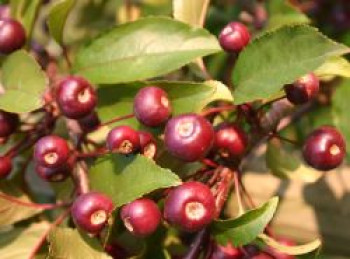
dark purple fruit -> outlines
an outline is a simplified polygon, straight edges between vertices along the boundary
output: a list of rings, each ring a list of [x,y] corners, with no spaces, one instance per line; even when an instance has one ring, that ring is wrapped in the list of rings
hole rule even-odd
[[[143,124],[147,126],[154,127],[159,126],[166,122],[169,117],[171,113],[171,107],[169,99],[167,93],[159,87],[152,86],[141,88],[135,97],[134,102],[134,113],[137,119]]]
[[[68,76],[59,83],[56,98],[60,109],[65,116],[71,119],[80,119],[91,114],[96,106],[97,102],[97,95],[94,89],[88,81],[81,77],[75,76]]]
[[[51,168],[57,168],[67,163],[70,154],[70,150],[68,144],[66,140],[60,137],[54,135],[50,135],[41,138],[35,145],[34,150],[34,158],[38,165]]]
[[[213,251],[209,259],[238,259],[243,258],[244,255],[242,251],[238,248],[233,247],[229,242],[226,246],[222,246],[218,244],[215,244],[214,247]]]
[[[91,132],[95,130],[100,126],[101,122],[96,112],[92,112],[92,113],[78,120],[78,122],[82,130],[87,133]]]
[[[192,162],[200,159],[204,157],[212,147],[214,139],[214,131],[212,125],[204,118],[196,114],[185,114],[172,118],[166,125],[164,137],[165,145],[169,152],[173,155],[184,161],[188,162]]]
[[[220,156],[224,158],[241,157],[245,152],[247,148],[248,143],[248,139],[246,134],[239,126],[233,125],[225,125],[219,128],[215,133],[214,150],[217,151]]]
[[[111,151],[123,154],[130,154],[136,152],[140,147],[140,140],[138,132],[128,126],[118,126],[116,127],[110,131],[107,137],[107,148]]]
[[[316,77],[314,73],[310,73],[298,79],[297,81],[292,84],[286,85],[284,88],[287,98],[290,102],[297,105],[299,104],[303,104],[309,101],[314,98],[318,94],[319,90],[319,81],[317,77]]]
[[[115,242],[108,244],[105,247],[105,251],[114,259],[125,259],[129,258],[129,254],[128,253],[122,246]]]
[[[0,19],[0,53],[5,54],[9,54],[23,47],[26,41],[26,34],[22,24],[10,18],[2,18],[4,19]]]
[[[0,159],[0,179],[6,178],[11,172],[12,168],[12,159],[8,156],[1,156]]]
[[[184,231],[191,232],[198,231],[210,223],[213,219],[215,215],[215,199],[209,187],[199,182],[186,182],[170,191],[165,200],[164,211],[164,219],[170,224],[175,226]]]
[[[0,111],[0,138],[5,138],[11,135],[17,128],[19,124],[19,118],[17,114],[11,113],[1,110]]]
[[[160,222],[161,218],[161,214],[158,207],[155,202],[149,199],[143,198],[134,201],[124,206],[121,210],[121,218],[125,226],[132,234],[136,236],[143,237],[147,236],[153,233],[157,228]]]
[[[74,202],[71,209],[71,214],[74,222],[78,227],[87,232],[91,234],[98,234],[105,226],[113,210],[113,203],[111,199],[107,196],[101,193],[95,192],[90,192],[85,194],[80,195]]]
[[[333,169],[339,166],[342,162],[345,156],[346,152],[346,146],[345,141],[342,135],[336,128],[329,126],[322,126],[311,133],[307,138],[304,144],[303,151],[303,156],[306,162],[312,167],[319,170],[326,171]]]
[[[140,140],[140,145],[141,153],[145,156],[151,159],[153,159],[155,156],[157,152],[157,145],[156,141],[151,133],[144,131],[138,131],[139,136]]]
[[[224,27],[219,36],[219,42],[222,48],[227,52],[239,52],[249,43],[250,39],[250,35],[249,31],[245,25],[241,23],[237,22],[232,22],[230,23]]]

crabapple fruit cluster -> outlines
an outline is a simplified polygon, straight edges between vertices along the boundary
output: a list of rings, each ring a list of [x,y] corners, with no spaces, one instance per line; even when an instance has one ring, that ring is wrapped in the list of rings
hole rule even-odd
[[[82,168],[88,168],[87,162],[105,154],[124,156],[142,155],[156,164],[160,155],[165,155],[181,163],[200,163],[202,168],[192,175],[184,177],[183,182],[177,186],[162,190],[161,194],[150,194],[124,204],[116,214],[115,197],[110,197],[101,192],[91,191],[87,188],[76,189],[70,211],[75,226],[91,235],[98,237],[113,220],[121,220],[124,230],[137,237],[142,238],[153,234],[162,224],[190,234],[208,228],[215,218],[220,217],[228,193],[231,189],[231,176],[241,177],[239,164],[248,153],[253,145],[254,135],[266,137],[270,134],[248,130],[261,128],[258,108],[251,104],[236,105],[218,104],[214,109],[208,108],[209,113],[201,114],[190,112],[180,114],[170,95],[162,85],[152,85],[141,87],[134,98],[130,115],[102,122],[97,111],[98,99],[96,88],[86,79],[76,75],[69,75],[51,84],[43,98],[45,105],[32,113],[39,113],[42,117],[39,123],[31,125],[16,114],[0,110],[0,138],[2,143],[7,142],[15,132],[20,132],[25,137],[0,157],[0,178],[6,178],[10,176],[13,158],[20,153],[33,148],[33,158],[36,173],[45,181],[56,182],[71,178],[76,185],[84,184],[77,171]],[[346,154],[346,145],[343,136],[334,126],[323,126],[316,129],[306,138],[302,150],[303,158],[308,165],[318,170],[328,171],[341,165]],[[294,105],[301,105],[316,101],[321,87],[319,80],[313,72],[306,75],[287,85],[283,89],[287,100]],[[0,53],[8,54],[22,47],[26,40],[25,30],[20,23],[0,13]],[[247,47],[251,38],[249,30],[243,23],[231,22],[221,32],[219,38],[220,45],[228,53],[237,55]],[[235,248],[230,244],[223,246],[213,242],[211,252],[207,258],[215,259],[224,258],[245,258],[244,248]],[[104,143],[96,143],[87,136],[91,133],[102,128],[108,128]],[[56,123],[60,118],[66,123],[71,139],[56,135]],[[281,258],[272,251],[260,251],[248,258]],[[124,254],[123,248],[109,243],[105,248],[110,255]],[[142,129],[133,128],[130,123],[121,123],[126,117],[136,119]],[[221,114],[224,110],[233,115],[215,122],[211,115]],[[223,168],[230,168],[231,174],[225,174]]]

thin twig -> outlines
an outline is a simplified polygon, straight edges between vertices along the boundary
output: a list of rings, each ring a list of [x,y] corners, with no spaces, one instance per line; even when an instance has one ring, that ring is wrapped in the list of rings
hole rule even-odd
[[[129,119],[134,117],[134,114],[128,114],[130,115],[121,116],[105,122],[100,124],[99,128],[100,127],[102,127],[107,125],[112,124],[116,122],[121,121],[127,119]]]

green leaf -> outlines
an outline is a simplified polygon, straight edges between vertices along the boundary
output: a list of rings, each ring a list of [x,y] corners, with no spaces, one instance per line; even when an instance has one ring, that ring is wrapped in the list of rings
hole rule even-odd
[[[220,48],[216,38],[203,29],[195,29],[186,24],[168,18],[156,17],[150,17],[127,23],[113,29],[97,38],[78,52],[73,68],[74,72],[85,77],[94,83],[105,83],[107,84],[129,82],[146,79],[166,74],[183,66],[197,58],[218,52]]]
[[[341,131],[344,136],[346,143],[347,147],[350,147],[350,130],[349,132],[350,124],[349,107],[350,85],[350,80],[348,79],[342,82],[338,87],[333,97],[332,108],[333,122],[336,127]],[[347,157],[348,163],[350,160],[350,152],[347,152]]]
[[[321,171],[316,170],[306,165],[303,160],[300,153],[300,148],[297,148],[286,143],[286,145],[277,139],[271,139],[268,143],[266,154],[266,164],[273,174],[278,177],[284,179],[300,179],[306,182],[314,182],[318,179],[323,175]],[[287,145],[292,146],[287,149]]]
[[[5,198],[2,196],[4,195],[12,197],[16,200],[26,203],[31,203],[30,199],[24,194],[20,191],[12,184],[9,182],[0,182],[0,209],[1,213],[0,222],[0,227],[13,224],[20,221],[27,219],[42,212],[42,209],[23,205]]]
[[[0,108],[10,112],[21,113],[29,112],[41,107],[43,105],[42,100],[42,95],[47,84],[47,80],[45,75],[33,57],[23,50],[21,50],[9,55],[2,67],[2,83],[5,89],[5,93],[0,98]]]
[[[143,87],[149,85],[156,85],[162,88],[167,92],[171,102],[173,113],[175,115],[192,112],[200,112],[205,106],[214,101],[220,100],[232,102],[233,98],[228,88],[218,81],[209,81],[201,83],[183,82],[174,82],[156,81],[152,82],[105,86],[98,88],[99,103],[98,112],[103,122],[116,117],[128,114],[133,110],[133,100],[138,90]],[[136,119],[122,121],[123,124],[127,124],[136,127],[140,126]]]
[[[259,236],[264,230],[266,226],[272,218],[277,208],[278,198],[274,197],[262,206],[261,207],[247,212],[241,216],[237,218],[228,220],[218,220],[213,223],[213,231],[214,237],[219,244],[225,245],[229,242],[234,246],[241,246],[247,244],[251,242]]]
[[[320,79],[325,80],[333,79],[336,76],[350,78],[350,62],[346,59],[342,57],[333,57],[328,59],[325,63],[315,70],[314,72]]]
[[[235,100],[236,104],[240,104],[260,99],[267,98],[276,93],[286,84],[291,83],[298,78],[316,69],[324,63],[328,58],[341,55],[349,52],[349,48],[345,46],[332,41],[323,35],[314,28],[304,25],[297,25],[293,26],[286,26],[272,32],[265,33],[264,35],[256,39],[243,50],[239,56],[234,70],[233,79],[233,84],[235,87]]]
[[[14,228],[10,230],[5,231],[0,231],[0,253],[2,259],[27,259],[32,253],[36,245],[40,240],[45,231],[47,231],[50,225],[46,223],[41,223],[39,224],[33,224],[26,228]]]
[[[199,27],[203,27],[203,22],[204,24],[205,17],[210,0],[173,0],[173,14],[174,18],[180,21],[185,22],[191,25]]]
[[[39,8],[41,4],[42,0],[12,0],[10,1],[12,17],[21,22],[26,32],[27,38],[30,39],[33,29],[37,15]]]
[[[258,236],[265,244],[271,247],[284,254],[291,255],[301,255],[312,252],[313,251],[321,247],[321,241],[318,239],[314,240],[314,241],[307,244],[295,246],[289,246],[283,245],[279,243],[270,237],[264,234],[262,234]]]
[[[65,258],[84,259],[112,259],[104,251],[98,240],[98,239],[86,236],[82,236],[75,228],[75,230],[68,228],[55,228],[50,234],[48,238],[49,246],[50,244],[48,258],[53,259]]]
[[[53,5],[48,16],[48,20],[47,22],[50,33],[55,40],[60,44],[63,44],[63,33],[67,18],[71,10],[74,6],[76,1],[74,0],[61,0]]]
[[[98,160],[90,170],[89,178],[91,183],[91,188],[94,190],[100,191],[110,196],[113,200],[116,207],[123,205],[157,189],[179,185],[181,181],[178,176],[173,173],[168,169],[164,169],[155,164],[152,160],[140,155],[135,156],[109,155]]]
[[[268,22],[267,30],[270,30],[278,28],[286,25],[295,24],[305,24],[310,23],[310,19],[304,14],[291,5],[287,0],[272,0],[268,2],[269,19]]]

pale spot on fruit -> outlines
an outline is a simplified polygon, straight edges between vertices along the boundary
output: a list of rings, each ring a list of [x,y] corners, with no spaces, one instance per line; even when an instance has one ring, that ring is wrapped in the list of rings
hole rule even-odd
[[[133,144],[128,140],[124,140],[120,145],[117,150],[119,152],[124,154],[128,154],[132,152],[133,148]]]
[[[53,152],[51,152],[44,155],[44,160],[47,164],[51,164],[51,165],[56,163],[58,159],[58,157],[57,153]]]
[[[199,220],[203,218],[206,212],[206,210],[202,203],[196,202],[191,202],[187,203],[185,208],[185,212],[188,218],[192,220]]]
[[[133,227],[131,223],[129,218],[124,218],[123,220],[124,224],[128,231],[133,232]]]
[[[154,158],[154,157],[156,153],[156,145],[152,143],[149,144],[145,147],[143,151],[143,155],[146,156],[146,157],[151,159]]]
[[[162,96],[160,102],[161,100],[161,103],[164,107],[168,108],[169,106],[169,102],[168,98],[167,98],[164,96]]]
[[[63,175],[65,174],[56,174],[50,178],[52,179],[50,180],[55,181],[59,181],[63,180],[65,176]]]
[[[84,103],[89,102],[91,98],[91,94],[89,90],[90,89],[85,88],[87,89],[85,89],[79,93],[77,99],[78,97],[78,101],[81,103]]]
[[[330,154],[334,156],[339,154],[340,152],[341,154],[341,151],[338,145],[333,144],[330,148],[329,150]]]
[[[93,225],[97,225],[104,224],[107,220],[107,215],[106,211],[102,210],[97,210],[99,211],[94,212],[91,216],[90,218],[91,222]]]
[[[193,133],[195,129],[194,123],[191,121],[185,121],[183,122],[178,124],[177,126],[177,130],[176,130],[180,136],[185,138],[190,137]]]

